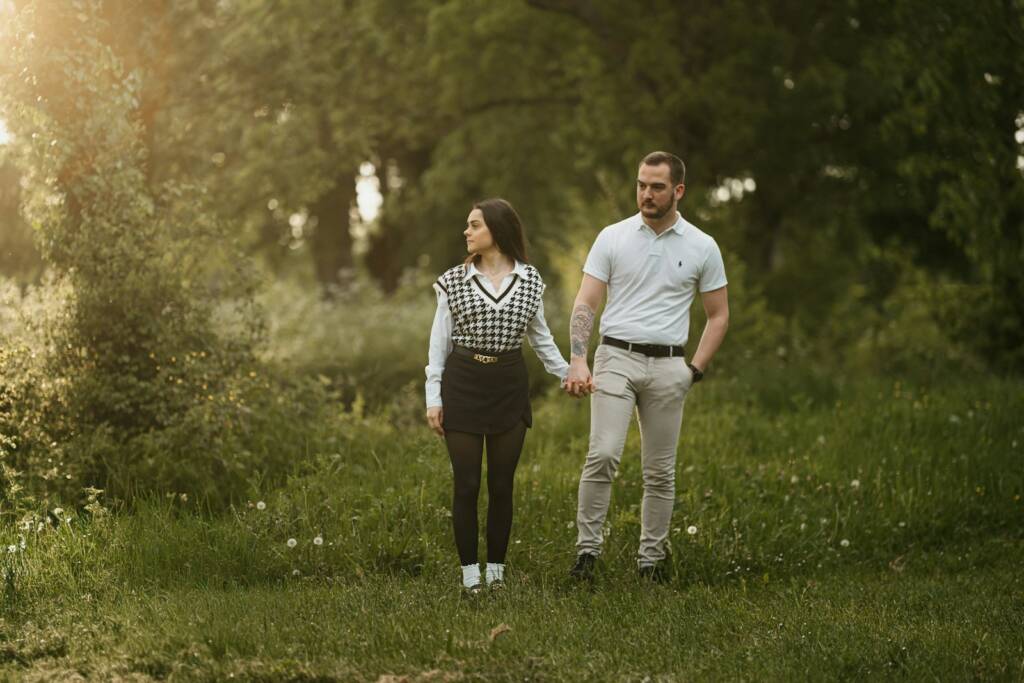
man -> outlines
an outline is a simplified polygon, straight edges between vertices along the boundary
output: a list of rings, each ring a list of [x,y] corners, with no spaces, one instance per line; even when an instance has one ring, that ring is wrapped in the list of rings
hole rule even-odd
[[[636,409],[641,435],[643,493],[638,568],[641,577],[658,581],[666,580],[666,544],[675,496],[675,460],[685,397],[694,383],[700,381],[728,328],[727,282],[720,250],[712,238],[681,217],[676,207],[685,194],[685,165],[676,155],[656,151],[643,158],[638,170],[636,190],[638,214],[602,229],[589,253],[571,319],[571,362],[565,390],[576,397],[592,392],[590,443],[579,486],[577,520],[577,560],[569,574],[574,578],[592,580],[596,558],[600,554],[613,477],[620,460],[632,414]],[[708,321],[690,363],[683,358],[683,347],[687,342],[690,305],[699,290]],[[597,309],[607,293],[607,303],[600,321],[601,343],[596,352],[593,377],[587,363],[588,343]]]

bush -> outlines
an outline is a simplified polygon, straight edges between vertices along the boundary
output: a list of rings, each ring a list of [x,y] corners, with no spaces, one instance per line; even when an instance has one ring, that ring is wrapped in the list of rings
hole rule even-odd
[[[15,41],[0,73],[5,111],[27,170],[24,210],[37,233],[42,255],[53,270],[51,282],[25,301],[41,303],[42,317],[22,310],[23,342],[10,345],[0,370],[8,407],[2,418],[0,457],[21,476],[30,494],[69,497],[86,485],[111,486],[122,496],[150,487],[181,486],[200,491],[238,488],[234,445],[246,414],[245,399],[252,389],[253,347],[259,327],[244,296],[234,308],[234,325],[216,329],[212,301],[237,297],[247,284],[243,270],[222,267],[233,260],[221,226],[208,219],[201,190],[176,181],[151,187],[138,108],[141,84],[105,42],[105,26],[96,4],[73,8],[62,5],[42,6],[19,15],[20,31],[36,34],[33,40]]]
[[[391,402],[404,393],[416,395],[422,408],[424,369],[427,363],[429,335],[436,305],[430,275],[417,273],[408,276],[395,294],[388,296],[367,279],[359,277],[328,300],[315,291],[286,281],[274,281],[257,297],[267,323],[267,343],[261,348],[260,357],[276,374],[291,378],[317,378],[320,383],[331,388],[347,406],[359,399],[375,409]]]

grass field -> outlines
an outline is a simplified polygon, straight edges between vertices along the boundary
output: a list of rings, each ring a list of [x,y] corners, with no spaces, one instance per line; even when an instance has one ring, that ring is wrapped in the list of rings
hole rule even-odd
[[[690,394],[680,451],[669,585],[643,584],[634,578],[640,498],[637,434],[631,434],[615,489],[599,577],[593,589],[568,584],[564,575],[573,559],[575,487],[586,444],[588,405],[553,396],[540,400],[517,477],[517,507],[507,591],[473,600],[462,599],[448,513],[450,474],[442,444],[420,427],[397,426],[382,418],[343,415],[330,424],[313,425],[289,482],[254,493],[227,514],[212,514],[180,496],[148,499],[129,509],[62,510],[0,531],[5,584],[0,626],[0,676],[7,680],[95,679],[100,680],[619,680],[903,678],[937,680],[1024,679],[1024,393],[1017,382],[990,379],[931,390],[869,380],[816,392],[792,387],[708,382]]]

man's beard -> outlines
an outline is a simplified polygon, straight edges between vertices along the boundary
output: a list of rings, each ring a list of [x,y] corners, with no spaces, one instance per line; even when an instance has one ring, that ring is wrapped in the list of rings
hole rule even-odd
[[[646,204],[642,204],[640,208],[641,212],[644,216],[657,220],[662,218],[667,215],[672,208],[672,204],[670,201],[663,206],[659,206],[656,202],[652,202],[650,206]],[[656,212],[652,214],[647,213],[650,211]]]

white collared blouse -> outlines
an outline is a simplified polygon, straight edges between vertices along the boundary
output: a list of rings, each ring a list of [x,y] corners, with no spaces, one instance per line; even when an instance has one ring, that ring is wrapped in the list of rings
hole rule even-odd
[[[431,331],[425,389],[427,407],[442,407],[440,384],[446,360],[453,347],[453,315],[449,303],[449,292],[438,282],[434,286],[437,296],[437,307]],[[475,297],[495,311],[501,311],[515,300],[520,288],[529,286],[530,281],[539,279],[539,275],[532,266],[516,261],[514,268],[503,280],[500,287],[496,291],[490,279],[482,274],[473,263],[468,264],[462,277],[464,281],[473,280],[476,286],[462,288],[463,294]],[[525,336],[547,371],[564,382],[569,366],[556,345],[544,317],[541,285],[537,294],[537,309],[525,327]],[[466,346],[474,348],[470,340],[462,340]]]

